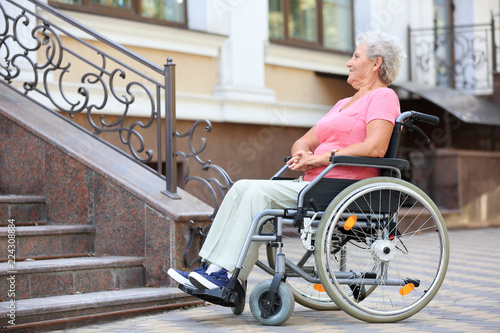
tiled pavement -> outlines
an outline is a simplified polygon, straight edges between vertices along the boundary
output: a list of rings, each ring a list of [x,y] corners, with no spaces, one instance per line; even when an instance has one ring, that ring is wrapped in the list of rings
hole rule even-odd
[[[83,333],[166,332],[170,333],[181,332],[318,332],[472,332],[480,333],[500,331],[500,227],[490,229],[462,230],[450,231],[451,256],[447,275],[444,283],[434,300],[425,308],[412,317],[401,322],[389,324],[372,324],[359,321],[340,311],[323,312],[311,310],[296,304],[293,316],[282,326],[263,326],[254,319],[249,309],[248,300],[243,315],[235,316],[230,309],[214,305],[149,315],[108,323],[104,323],[67,330],[72,333]],[[249,281],[249,289],[268,276],[256,267]]]

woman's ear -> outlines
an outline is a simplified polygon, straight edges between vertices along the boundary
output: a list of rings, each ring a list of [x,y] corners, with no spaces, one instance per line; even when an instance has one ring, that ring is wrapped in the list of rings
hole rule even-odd
[[[378,70],[381,66],[383,62],[383,58],[381,57],[376,57],[374,65],[374,69]]]

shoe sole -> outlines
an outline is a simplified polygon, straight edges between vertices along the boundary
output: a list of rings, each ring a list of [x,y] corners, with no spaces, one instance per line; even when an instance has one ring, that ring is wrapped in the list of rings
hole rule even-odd
[[[178,273],[177,272],[177,271],[171,268],[166,273],[173,279],[180,284],[190,287],[195,287],[191,283],[189,279],[187,279]]]
[[[199,289],[212,289],[219,288],[219,286],[209,281],[199,274],[195,272],[192,272],[188,277],[191,284],[195,287]]]

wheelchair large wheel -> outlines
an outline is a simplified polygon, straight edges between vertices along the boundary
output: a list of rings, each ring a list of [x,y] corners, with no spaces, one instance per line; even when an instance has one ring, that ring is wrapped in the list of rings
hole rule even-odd
[[[408,318],[424,308],[433,298],[443,282],[447,268],[449,256],[449,245],[446,227],[438,208],[425,193],[410,183],[399,179],[384,177],[377,177],[363,180],[351,185],[339,194],[330,204],[324,214],[317,232],[315,254],[319,275],[323,285],[329,295],[341,309],[358,319],[369,322],[394,322]]]
[[[288,286],[284,283],[280,283],[268,318],[263,318],[261,316],[265,300],[272,283],[272,279],[265,280],[260,283],[253,289],[249,299],[250,309],[254,317],[263,324],[276,326],[284,323],[289,319],[293,312],[294,308],[294,297]]]
[[[286,268],[287,276],[286,283],[294,296],[295,301],[300,304],[311,309],[318,310],[339,310],[339,308],[328,295],[323,287],[320,283],[310,282],[306,280],[288,268]],[[307,250],[303,247],[299,232],[296,227],[290,227],[284,226],[283,229],[284,232],[283,243],[287,259],[302,269],[313,278],[318,279],[316,264],[313,250]],[[268,263],[271,268],[275,268],[275,248],[267,244],[266,249],[267,259]]]

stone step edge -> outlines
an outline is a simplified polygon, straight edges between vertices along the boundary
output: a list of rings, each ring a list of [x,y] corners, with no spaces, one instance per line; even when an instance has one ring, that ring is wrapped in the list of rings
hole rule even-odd
[[[9,276],[15,273],[16,275],[42,273],[51,273],[78,270],[89,270],[111,268],[120,268],[138,266],[143,266],[145,262],[145,257],[111,256],[101,256],[99,257],[79,257],[68,259],[64,258],[60,259],[50,259],[16,262],[13,268],[8,262],[4,263],[0,263],[0,278],[4,278],[1,276]]]
[[[5,203],[21,203],[19,204],[26,203],[46,203],[47,199],[48,198],[44,196],[30,195],[12,195],[14,194],[7,195],[3,194],[5,195],[0,195],[0,204]]]
[[[15,301],[16,309],[16,316],[39,315],[58,312],[63,312],[108,306],[129,304],[132,303],[145,303],[155,301],[161,301],[172,300],[181,297],[189,297],[189,295],[174,287],[161,287],[157,288],[145,287],[108,291],[102,291],[70,295],[53,296],[18,300]],[[0,317],[4,318],[9,311],[9,301],[0,302]]]
[[[15,225],[16,227],[29,226],[40,226],[47,225],[47,222],[43,220],[42,221],[24,222],[15,221]],[[7,222],[9,221],[8,220],[4,221],[6,222],[0,221],[0,227],[7,227],[11,224]]]
[[[95,227],[90,225],[41,225],[37,226],[20,226],[15,228],[15,237],[37,236],[50,235],[77,234],[82,233],[93,234],[97,233]],[[5,237],[12,233],[11,228],[0,226],[0,237]]]
[[[184,307],[200,306],[207,303],[182,292],[178,289],[169,287],[153,288],[140,287],[115,291],[106,291],[84,294],[55,296],[15,301],[15,311],[16,325],[11,328],[15,330],[34,329],[63,329],[70,323],[72,328],[79,324],[85,324],[90,321],[94,323],[99,320],[135,315],[142,313],[172,310]],[[10,302],[0,302],[0,317],[8,318]]]
[[[92,253],[89,252],[85,253],[73,253],[69,254],[51,255],[39,255],[35,256],[19,257],[16,256],[16,262],[36,260],[62,259],[74,258],[79,257],[91,257],[96,256]],[[1,258],[0,256],[0,263],[6,262],[10,261],[8,257]]]

